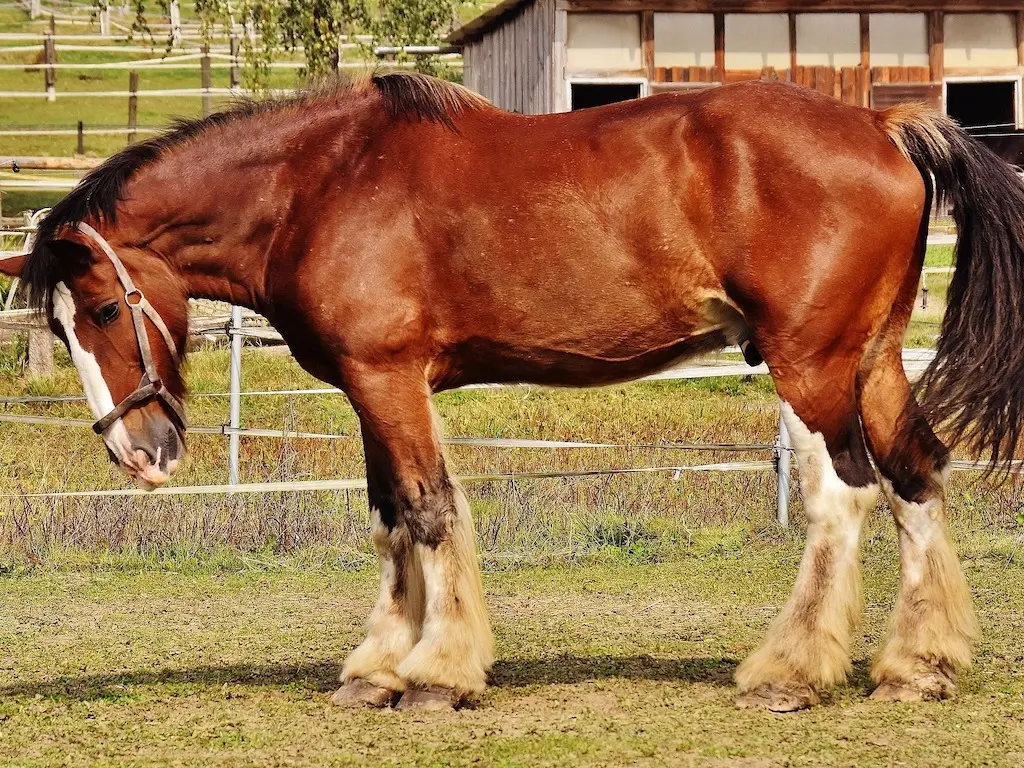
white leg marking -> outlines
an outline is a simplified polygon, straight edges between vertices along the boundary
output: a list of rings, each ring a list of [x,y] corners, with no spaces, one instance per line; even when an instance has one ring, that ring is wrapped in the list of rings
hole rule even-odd
[[[488,618],[477,557],[469,504],[461,488],[453,482],[453,498],[456,514],[445,541],[433,548],[422,544],[415,545],[424,578],[425,610],[420,640],[399,666],[397,672],[408,684],[437,685],[454,689],[461,694],[482,692],[486,685],[486,676],[493,663],[493,641]]]
[[[978,634],[971,596],[947,530],[945,506],[945,489],[949,470],[948,465],[937,478],[939,490],[921,502],[907,501],[899,496],[889,481],[883,480],[883,486],[898,527],[901,568],[899,594],[890,625],[889,635],[873,664],[872,678],[881,685],[874,697],[884,699],[944,698],[952,693],[957,671],[970,665],[973,644]]]
[[[80,376],[85,396],[91,412],[95,419],[100,419],[115,408],[112,397],[95,356],[82,347],[74,333],[76,308],[72,294],[63,282],[58,282],[53,293],[53,311],[54,317],[64,330],[72,360]],[[103,433],[103,440],[113,453],[123,462],[130,462],[132,454],[131,441],[120,418]]]
[[[786,605],[773,622],[762,645],[740,666],[736,676],[742,691],[764,685],[795,686],[808,685],[815,689],[840,682],[849,671],[850,634],[860,609],[859,546],[862,523],[877,499],[878,487],[875,483],[863,488],[849,487],[836,473],[822,434],[811,432],[788,403],[783,402],[782,411],[799,460],[801,492],[808,521],[807,543],[793,591]]]
[[[411,544],[407,530],[401,527],[389,532],[381,520],[379,510],[375,508],[371,511],[372,533],[380,561],[380,587],[378,599],[368,621],[366,639],[346,659],[341,680],[346,683],[358,677],[393,691],[405,691],[405,681],[394,672],[420,638],[420,628],[423,617],[423,589],[421,568]]]

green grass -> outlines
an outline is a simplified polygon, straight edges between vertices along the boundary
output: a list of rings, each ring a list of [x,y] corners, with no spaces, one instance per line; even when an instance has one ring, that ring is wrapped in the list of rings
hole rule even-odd
[[[905,335],[905,347],[934,347],[946,306],[946,298],[952,273],[926,273],[922,278],[922,287],[926,285],[928,289],[927,300],[927,307],[923,306],[923,292],[920,286],[916,297],[912,318]],[[952,246],[929,246],[926,256],[926,266],[950,266],[952,258]]]
[[[949,267],[953,266],[954,246],[950,245],[933,245],[928,247],[925,260],[925,267]]]
[[[1024,678],[1021,674],[1018,621],[1024,610],[1024,571],[1019,563],[968,555],[967,571],[985,635],[974,667],[961,678],[959,698],[941,703],[898,705],[868,702],[867,662],[880,640],[896,586],[895,547],[890,533],[872,539],[865,558],[867,611],[854,641],[852,678],[813,710],[785,717],[733,709],[731,679],[736,663],[758,643],[793,582],[800,542],[752,543],[655,564],[615,561],[600,565],[502,571],[484,575],[498,651],[492,684],[475,709],[455,713],[411,715],[340,710],[327,704],[342,658],[360,639],[361,627],[376,591],[375,574],[368,570],[346,571],[333,565],[263,567],[257,564],[232,572],[36,570],[0,579],[0,760],[17,766],[132,765],[484,765],[1019,766],[1024,758]]]

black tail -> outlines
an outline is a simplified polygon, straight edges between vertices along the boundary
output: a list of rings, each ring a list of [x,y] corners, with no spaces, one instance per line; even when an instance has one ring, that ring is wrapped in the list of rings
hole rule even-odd
[[[917,384],[917,396],[927,420],[942,432],[951,445],[965,444],[977,455],[990,461],[989,471],[1008,469],[1008,463],[1014,459],[1024,416],[1024,183],[1012,167],[964,132],[948,117],[916,107],[897,107],[880,115],[888,134],[918,168],[929,186],[933,176],[938,206],[951,205],[958,232],[954,270],[935,358]]]

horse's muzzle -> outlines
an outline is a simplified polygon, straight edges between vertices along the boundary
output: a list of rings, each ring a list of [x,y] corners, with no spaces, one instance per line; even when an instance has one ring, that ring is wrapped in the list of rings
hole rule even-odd
[[[146,490],[152,490],[167,483],[173,475],[185,453],[185,446],[183,438],[177,426],[170,420],[148,420],[142,429],[128,431],[132,449],[125,452],[120,459],[112,456],[121,469],[133,478],[140,487]]]

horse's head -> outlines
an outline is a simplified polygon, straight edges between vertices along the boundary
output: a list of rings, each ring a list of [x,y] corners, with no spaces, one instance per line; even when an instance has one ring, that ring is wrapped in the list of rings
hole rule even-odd
[[[81,378],[86,399],[96,422],[93,429],[102,436],[111,459],[147,491],[168,482],[184,455],[185,418],[180,399],[185,393],[180,367],[187,336],[187,301],[180,279],[162,257],[140,245],[121,242],[115,229],[102,235],[87,224],[61,226],[49,239],[39,241],[27,259],[0,262],[0,270],[24,278],[35,304],[46,310],[52,331],[65,344]]]

